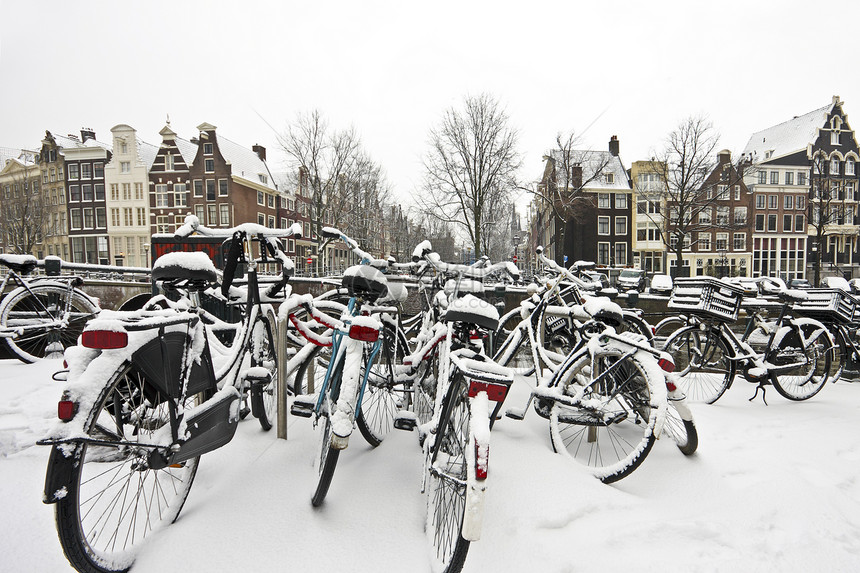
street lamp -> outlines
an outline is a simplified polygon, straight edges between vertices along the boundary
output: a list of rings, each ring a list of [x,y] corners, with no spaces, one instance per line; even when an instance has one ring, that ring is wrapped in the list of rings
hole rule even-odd
[[[150,265],[149,256],[149,252],[150,246],[148,243],[144,243],[143,246],[145,257],[145,266],[149,267]]]
[[[724,278],[728,274],[727,270],[728,264],[727,251],[722,249],[718,251],[720,256],[718,260],[718,265],[720,270],[718,278]]]

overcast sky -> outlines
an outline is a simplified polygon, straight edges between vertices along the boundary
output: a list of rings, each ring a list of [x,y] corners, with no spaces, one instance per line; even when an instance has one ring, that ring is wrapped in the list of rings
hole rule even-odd
[[[582,135],[584,148],[605,149],[611,135],[619,136],[623,164],[648,158],[680,120],[692,114],[706,113],[723,136],[720,146],[739,153],[752,133],[827,104],[835,93],[845,101],[849,121],[860,114],[857,31],[860,2],[745,1],[561,2],[523,1],[313,1],[293,2],[148,0],[144,2],[0,0],[0,147],[37,148],[46,129],[65,135],[92,126],[100,140],[110,141],[109,128],[124,122],[136,128],[141,139],[156,144],[168,113],[174,130],[187,140],[196,135],[196,126],[206,121],[217,126],[220,135],[248,147],[258,142],[268,148],[271,170],[285,170],[273,130],[280,131],[301,112],[318,108],[334,127],[354,126],[371,156],[384,167],[397,193],[406,198],[421,186],[421,157],[427,150],[428,132],[447,108],[460,105],[467,94],[489,93],[501,102],[520,135],[524,179],[536,179],[542,171],[541,157],[553,144],[556,132],[574,130]]]

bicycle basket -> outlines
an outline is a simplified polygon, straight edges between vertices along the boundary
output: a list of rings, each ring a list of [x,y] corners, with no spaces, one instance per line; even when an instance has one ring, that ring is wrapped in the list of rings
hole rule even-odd
[[[795,302],[792,309],[800,315],[820,320],[824,322],[832,322],[847,323],[852,321],[858,308],[857,301],[853,296],[838,288],[815,288],[804,290],[808,296],[807,300]]]
[[[667,307],[690,314],[730,321],[737,321],[744,290],[711,277],[697,277],[695,278],[679,278],[675,280],[674,287]]]

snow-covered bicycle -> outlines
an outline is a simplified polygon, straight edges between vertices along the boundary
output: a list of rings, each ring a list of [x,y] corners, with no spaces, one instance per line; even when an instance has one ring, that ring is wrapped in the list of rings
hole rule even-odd
[[[180,237],[192,232],[233,238],[233,245],[227,260],[223,292],[230,294],[230,271],[244,256],[249,272],[242,324],[226,353],[212,353],[209,345],[215,341],[203,322],[198,296],[217,280],[217,272],[205,253],[170,253],[159,258],[153,266],[153,278],[163,285],[189,293],[185,304],[127,312],[104,312],[86,326],[79,345],[66,350],[67,384],[58,406],[59,422],[39,444],[51,446],[43,500],[55,506],[56,528],[66,557],[78,571],[89,573],[128,571],[140,546],[156,531],[177,519],[193,482],[202,455],[231,441],[239,421],[241,396],[246,390],[251,396],[251,410],[265,429],[271,426],[276,396],[277,361],[274,316],[265,299],[284,289],[293,265],[281,249],[279,238],[301,235],[298,225],[288,230],[271,230],[251,223],[227,230],[206,229],[191,215],[177,232]],[[280,281],[265,288],[257,282],[257,264],[276,262],[284,266]],[[251,242],[259,243],[259,253],[252,252]]]

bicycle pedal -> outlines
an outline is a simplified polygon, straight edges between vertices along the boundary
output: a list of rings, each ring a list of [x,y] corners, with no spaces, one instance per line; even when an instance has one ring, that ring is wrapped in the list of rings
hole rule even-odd
[[[241,408],[239,412],[239,418],[243,420],[250,414],[251,410],[249,407],[245,406],[246,407]]]
[[[291,415],[307,418],[309,418],[313,415],[314,411],[314,405],[310,403],[295,401],[291,406],[290,411]]]

